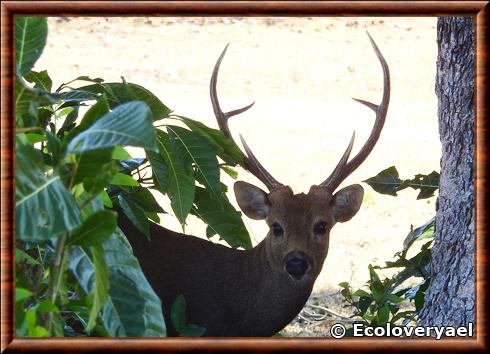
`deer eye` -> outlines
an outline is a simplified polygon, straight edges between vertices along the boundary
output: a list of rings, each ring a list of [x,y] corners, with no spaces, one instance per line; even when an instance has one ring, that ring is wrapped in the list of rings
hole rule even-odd
[[[284,231],[282,227],[277,223],[273,223],[275,224],[272,224],[272,229],[274,236],[279,237],[283,235]]]
[[[326,233],[327,229],[327,223],[322,221],[323,222],[318,222],[314,227],[314,233],[322,235]]]

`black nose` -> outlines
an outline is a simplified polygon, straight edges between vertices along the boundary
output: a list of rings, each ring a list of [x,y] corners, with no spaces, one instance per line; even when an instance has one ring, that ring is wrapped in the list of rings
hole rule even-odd
[[[306,255],[301,252],[292,252],[286,257],[285,264],[285,268],[288,273],[295,279],[299,279],[305,275],[309,269],[309,264]]]

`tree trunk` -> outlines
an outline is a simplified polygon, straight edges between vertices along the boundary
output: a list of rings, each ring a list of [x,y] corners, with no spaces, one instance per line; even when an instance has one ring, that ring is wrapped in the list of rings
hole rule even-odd
[[[474,249],[474,127],[474,45],[475,39],[473,21],[472,17],[445,17],[438,19],[437,30],[438,53],[435,91],[438,97],[438,115],[440,136],[442,147],[440,186],[436,219],[436,234],[432,254],[432,280],[425,297],[425,304],[420,314],[418,324],[422,326],[463,326],[474,321],[475,298],[474,294],[475,284]]]

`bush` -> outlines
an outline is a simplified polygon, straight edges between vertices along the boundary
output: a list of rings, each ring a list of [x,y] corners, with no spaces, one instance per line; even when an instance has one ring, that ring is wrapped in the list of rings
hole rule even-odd
[[[16,334],[22,337],[95,335],[100,336],[164,336],[166,332],[160,302],[145,278],[124,235],[117,226],[117,214],[110,209],[118,206],[143,234],[149,236],[149,220],[159,221],[158,213],[169,212],[162,209],[154,195],[159,193],[170,198],[172,211],[184,229],[188,215],[193,214],[207,224],[207,237],[218,235],[233,247],[251,248],[251,241],[239,214],[227,200],[225,186],[220,180],[220,170],[236,178],[234,167],[243,162],[243,155],[233,142],[225,138],[221,132],[192,119],[176,115],[154,95],[142,86],[124,81],[106,83],[103,79],[80,76],[53,90],[51,79],[46,71],[34,71],[33,67],[45,47],[48,30],[46,19],[42,17],[16,17],[16,84],[15,88],[16,158]],[[145,157],[137,158],[128,153],[124,146],[138,147],[144,151]],[[176,305],[176,321],[185,314],[185,300]],[[188,324],[182,328],[188,332],[195,329]]]
[[[339,284],[345,307],[355,309],[351,317],[368,326],[384,326],[388,323],[400,325],[407,325],[416,323],[418,315],[424,304],[425,292],[430,283],[430,252],[435,232],[435,217],[425,224],[409,232],[404,241],[402,250],[396,254],[395,262],[387,262],[384,267],[369,265],[370,280],[365,285],[366,290],[358,289],[354,291],[347,281]],[[408,187],[420,190],[417,199],[424,199],[432,196],[439,186],[439,174],[435,171],[427,175],[418,174],[413,179],[401,180],[395,167],[393,166],[382,171],[377,175],[365,181],[376,191],[380,193],[395,196],[397,192]],[[376,269],[400,268],[396,274],[389,278],[380,278],[376,271]],[[418,253],[408,259],[408,252],[416,245],[420,245],[424,240],[428,241],[421,245]],[[347,333],[352,335],[352,327]]]

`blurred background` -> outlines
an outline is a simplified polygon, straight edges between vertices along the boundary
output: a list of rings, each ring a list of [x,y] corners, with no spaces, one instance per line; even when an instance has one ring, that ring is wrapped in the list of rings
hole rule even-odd
[[[397,18],[350,17],[274,18],[115,17],[49,18],[48,44],[35,69],[48,70],[56,87],[79,76],[102,77],[106,82],[126,80],[146,87],[177,113],[200,121],[211,127],[217,128],[209,97],[209,81],[214,64],[226,44],[231,43],[221,67],[217,91],[224,112],[255,102],[253,108],[229,121],[235,138],[241,133],[263,165],[280,181],[291,186],[295,192],[308,192],[310,185],[320,183],[328,176],[342,155],[354,130],[357,136],[352,155],[356,153],[368,137],[374,121],[374,112],[350,99],[354,97],[380,103],[382,92],[382,71],[365,32],[369,31],[389,64],[392,90],[386,123],[378,143],[369,157],[341,186],[358,183],[393,165],[397,167],[401,178],[412,178],[415,174],[439,171],[440,152],[434,84],[437,50],[435,17]],[[410,228],[420,226],[435,215],[435,197],[416,201],[417,192],[409,188],[400,192],[398,197],[380,195],[365,184],[364,202],[358,214],[348,223],[335,225],[331,233],[329,254],[314,289],[314,295],[338,293],[340,282],[346,281],[359,288],[369,279],[368,264],[383,265],[402,249],[402,243]],[[243,218],[255,244],[265,236],[268,230],[264,222]],[[205,225],[189,216],[186,232],[205,238]],[[165,227],[181,231],[179,223],[169,214],[161,218]],[[259,181],[241,169],[238,178],[262,186]],[[334,296],[331,305],[341,312],[339,299]],[[170,210],[168,199],[160,198],[165,210]],[[231,187],[234,181],[226,175],[225,182]],[[236,207],[235,197],[230,192],[229,197]]]

